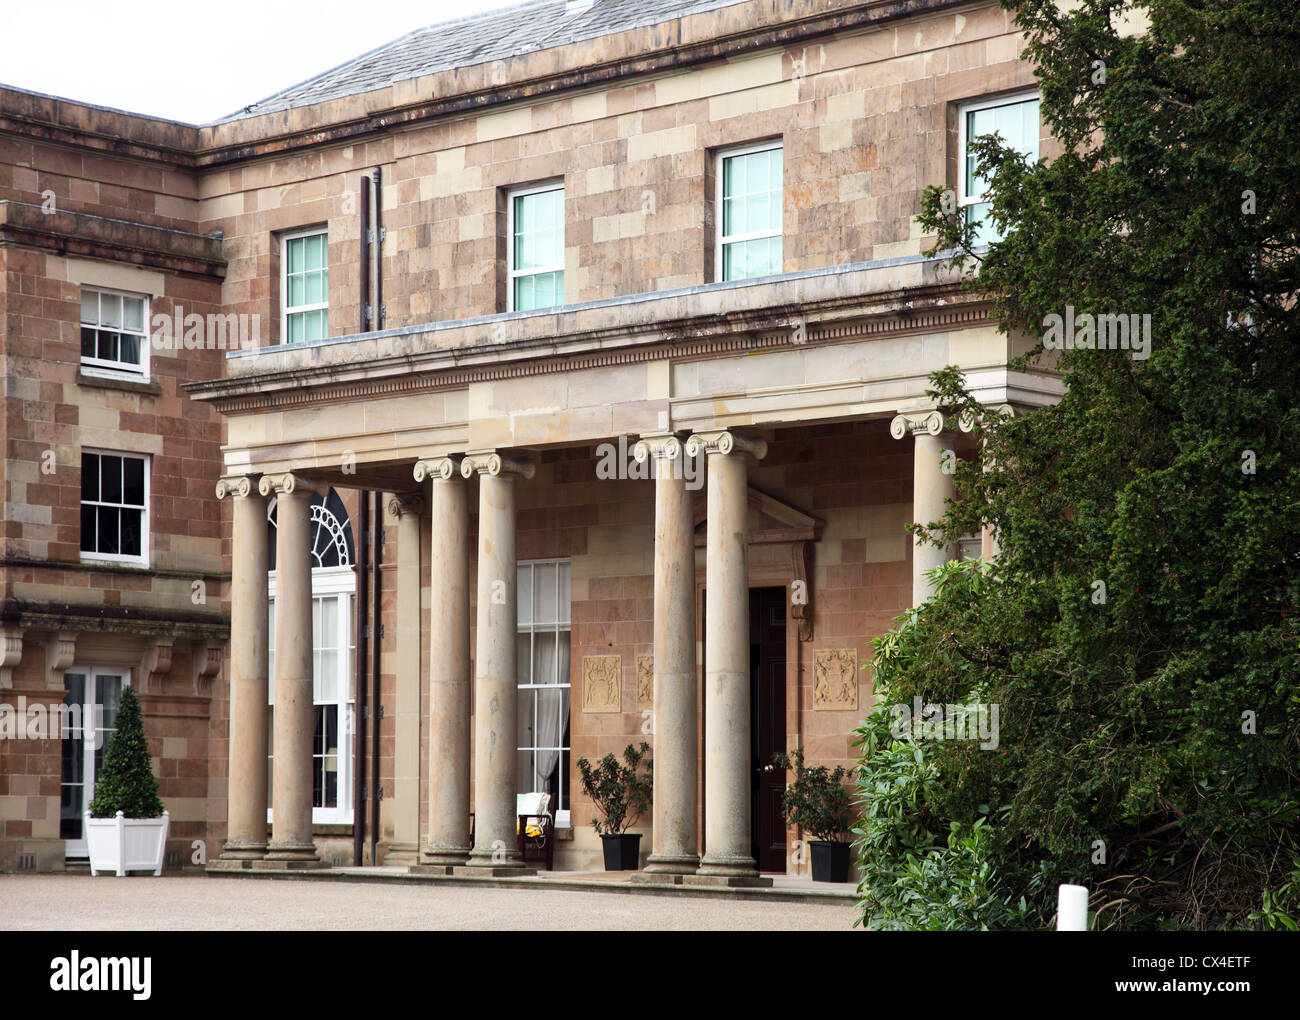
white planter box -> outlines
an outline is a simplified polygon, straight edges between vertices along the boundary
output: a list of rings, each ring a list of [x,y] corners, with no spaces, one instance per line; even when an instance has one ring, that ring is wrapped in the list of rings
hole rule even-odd
[[[160,818],[140,819],[126,819],[119,810],[115,818],[95,819],[85,812],[84,821],[92,877],[101,871],[114,873],[119,877],[132,870],[151,870],[156,877],[162,873],[170,814],[165,810]]]

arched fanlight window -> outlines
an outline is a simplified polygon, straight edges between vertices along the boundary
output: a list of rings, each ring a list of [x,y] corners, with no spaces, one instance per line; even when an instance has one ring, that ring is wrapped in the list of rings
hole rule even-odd
[[[313,569],[352,566],[355,562],[355,546],[347,512],[337,493],[332,487],[326,497],[314,496],[311,505],[311,548]],[[272,571],[276,569],[276,510],[277,500],[271,499],[268,509],[269,567]]]

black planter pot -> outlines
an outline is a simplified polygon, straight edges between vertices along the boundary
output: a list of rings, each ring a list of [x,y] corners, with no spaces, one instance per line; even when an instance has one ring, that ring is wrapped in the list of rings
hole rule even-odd
[[[602,838],[605,870],[612,871],[637,870],[639,858],[639,846],[641,835],[624,833],[619,835],[603,834]]]
[[[843,883],[849,881],[850,843],[845,843],[814,840],[808,842],[811,849],[811,865],[812,877],[814,881]]]

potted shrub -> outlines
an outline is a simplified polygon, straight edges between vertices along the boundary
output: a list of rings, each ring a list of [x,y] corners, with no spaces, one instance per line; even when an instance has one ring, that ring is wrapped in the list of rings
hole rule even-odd
[[[131,870],[151,870],[155,876],[162,872],[169,817],[158,795],[158,787],[143,730],[140,704],[130,686],[123,688],[116,721],[116,730],[109,741],[103,765],[95,784],[95,795],[84,817],[92,877],[100,871],[111,871],[121,877]]]
[[[785,789],[782,806],[788,824],[799,826],[814,838],[809,840],[812,880],[826,882],[847,882],[849,878],[850,843],[847,837],[853,822],[853,806],[851,794],[844,784],[849,772],[841,765],[832,770],[825,766],[805,767],[803,749],[800,745],[791,755],[779,754],[772,759],[774,766],[795,772],[795,778]]]
[[[602,814],[603,820],[593,819],[593,826],[602,839],[606,871],[636,870],[638,866],[640,835],[626,832],[649,807],[652,796],[652,759],[648,757],[649,745],[643,741],[638,749],[628,744],[623,753],[624,762],[620,763],[613,754],[607,754],[594,769],[585,757],[577,762],[584,791]]]

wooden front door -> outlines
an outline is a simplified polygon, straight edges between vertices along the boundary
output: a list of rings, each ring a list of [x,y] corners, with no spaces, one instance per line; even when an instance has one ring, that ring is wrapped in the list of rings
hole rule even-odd
[[[786,830],[781,803],[785,787],[785,771],[769,767],[773,756],[786,750],[786,589],[782,587],[750,588],[751,770],[751,820],[753,853],[761,872],[786,873]]]

